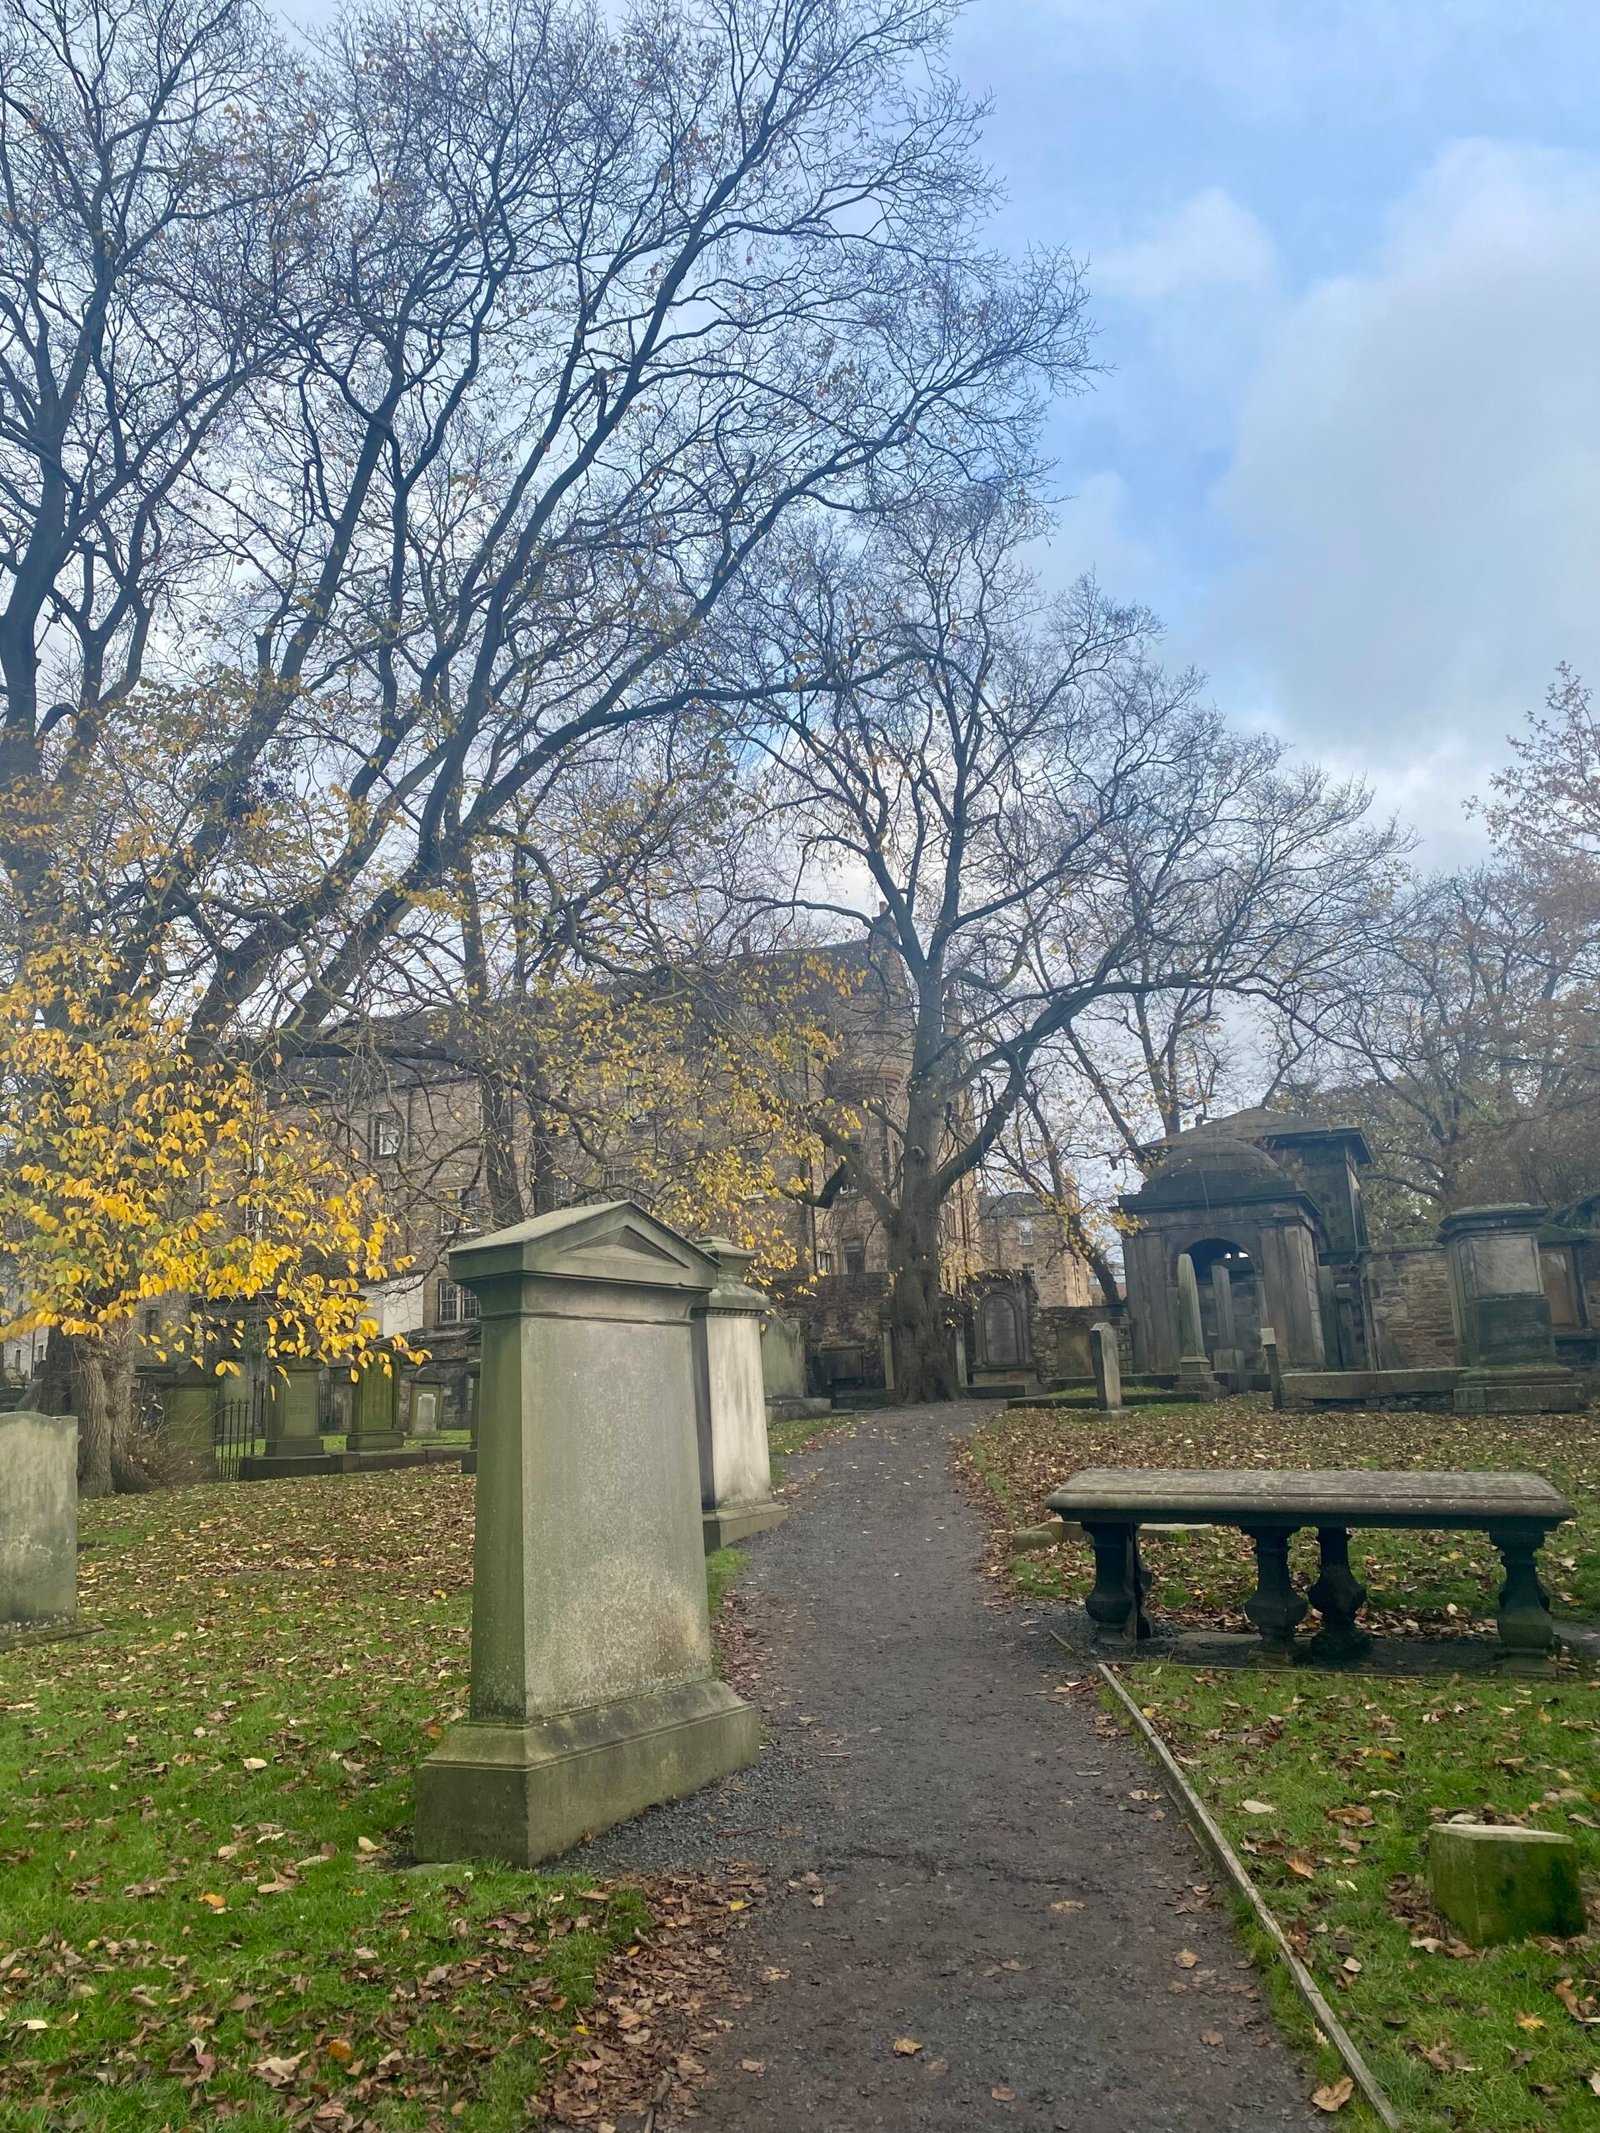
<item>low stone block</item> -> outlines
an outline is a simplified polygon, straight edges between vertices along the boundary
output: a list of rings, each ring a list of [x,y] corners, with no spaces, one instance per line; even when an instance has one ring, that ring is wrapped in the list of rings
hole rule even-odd
[[[1575,1844],[1568,1835],[1513,1826],[1447,1822],[1430,1831],[1429,1880],[1438,1910],[1476,1947],[1540,1935],[1568,1938],[1583,1933],[1586,1925]]]
[[[788,1507],[773,1501],[742,1506],[730,1505],[702,1512],[702,1523],[705,1554],[709,1555],[721,1548],[737,1546],[782,1523],[788,1517]]]

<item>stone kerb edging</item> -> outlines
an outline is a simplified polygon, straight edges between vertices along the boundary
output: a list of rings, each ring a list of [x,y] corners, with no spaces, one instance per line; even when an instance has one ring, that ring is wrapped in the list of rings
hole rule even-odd
[[[1285,1932],[1233,1848],[1169,1750],[1127,1689],[1106,1663],[1100,1661],[1097,1672],[1116,1697],[1143,1750],[1158,1767],[1190,1829],[1238,1894],[1245,1900],[1280,1955],[1303,2002],[1379,2120],[1394,2133],[1403,2133],[1403,2124],[1379,2082],[1290,1943]]]

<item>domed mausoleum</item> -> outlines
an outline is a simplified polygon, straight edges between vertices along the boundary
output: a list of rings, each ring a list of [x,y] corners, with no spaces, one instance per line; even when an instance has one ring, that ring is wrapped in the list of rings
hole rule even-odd
[[[1260,1328],[1275,1329],[1281,1363],[1287,1369],[1362,1368],[1367,1360],[1358,1264],[1367,1241],[1358,1172],[1371,1159],[1361,1133],[1308,1117],[1254,1110],[1202,1125],[1146,1150],[1150,1169],[1142,1188],[1119,1203],[1131,1226],[1123,1244],[1134,1367],[1153,1374],[1176,1371],[1181,1353],[1177,1261],[1188,1253],[1198,1281],[1206,1354],[1217,1372],[1248,1374],[1262,1367]]]

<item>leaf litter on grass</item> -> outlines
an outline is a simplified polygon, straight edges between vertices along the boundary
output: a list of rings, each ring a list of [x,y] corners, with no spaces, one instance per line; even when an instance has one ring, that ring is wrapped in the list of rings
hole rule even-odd
[[[633,2104],[687,2096],[728,1997],[726,1946],[765,1892],[742,1867],[594,1888],[580,1876],[462,1867],[406,1871],[413,1769],[466,1702],[473,1484],[455,1473],[423,1472],[186,1489],[83,1506],[84,1605],[98,1626],[93,1636],[0,1654],[0,2125],[54,2133],[59,2125],[140,2130],[229,2117],[244,2127],[303,2122],[323,2133],[438,2127],[520,2128],[542,2114],[597,2127]]]

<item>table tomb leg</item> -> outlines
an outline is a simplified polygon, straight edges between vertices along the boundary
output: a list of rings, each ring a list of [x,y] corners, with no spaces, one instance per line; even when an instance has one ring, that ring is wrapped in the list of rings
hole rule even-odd
[[[1510,1651],[1548,1653],[1556,1638],[1547,1594],[1538,1575],[1537,1554],[1547,1535],[1543,1526],[1518,1524],[1492,1527],[1488,1536],[1501,1555],[1506,1574],[1498,1599],[1497,1625],[1501,1642]]]
[[[1126,1637],[1131,1621],[1136,1638],[1143,1639],[1152,1633],[1141,1603],[1149,1581],[1138,1561],[1135,1525],[1125,1523],[1107,1524],[1084,1522],[1095,1553],[1095,1583],[1084,1605],[1098,1632]]]
[[[1310,1641],[1309,1650],[1317,1659],[1330,1663],[1350,1663],[1362,1658],[1372,1649],[1372,1637],[1358,1625],[1357,1614],[1367,1598],[1367,1590],[1352,1571],[1349,1558],[1349,1532],[1344,1528],[1319,1527],[1320,1572],[1307,1597],[1322,1617],[1322,1626]]]
[[[1293,1652],[1296,1628],[1307,1612],[1307,1602],[1295,1590],[1289,1573],[1288,1552],[1292,1529],[1277,1527],[1245,1527],[1245,1531],[1255,1544],[1258,1570],[1258,1588],[1243,1610],[1260,1633],[1265,1648],[1272,1653],[1287,1655]]]

